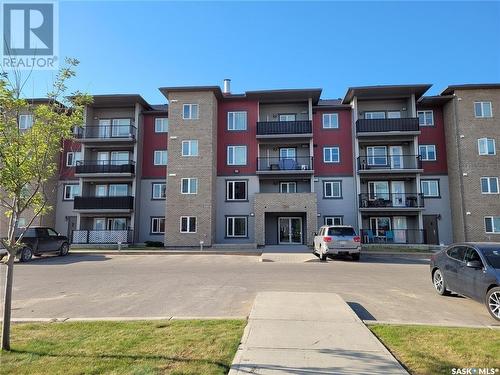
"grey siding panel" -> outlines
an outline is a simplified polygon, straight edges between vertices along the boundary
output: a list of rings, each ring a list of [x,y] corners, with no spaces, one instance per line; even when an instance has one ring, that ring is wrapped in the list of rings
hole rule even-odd
[[[439,242],[445,244],[449,244],[453,242],[452,224],[452,220],[450,202],[450,197],[448,176],[439,175],[422,175],[420,178],[424,180],[429,179],[439,179],[440,191],[441,198],[424,198],[425,205],[425,209],[422,214],[425,215],[441,215],[441,219],[438,220]]]
[[[67,201],[63,200],[64,190],[64,184],[79,184],[78,180],[70,180],[68,181],[59,181],[57,188],[57,200],[55,209],[56,213],[55,218],[56,216],[55,230],[60,233],[64,235],[68,235],[68,225],[67,216],[77,216],[77,213],[73,211],[73,205],[74,201]]]
[[[146,241],[164,241],[164,234],[150,234],[150,225],[151,217],[161,217],[165,216],[165,210],[166,200],[152,200],[152,183],[164,183],[166,180],[159,179],[157,180],[141,180],[140,182],[141,198],[135,203],[140,204],[139,229],[139,233],[138,242],[143,243]]]
[[[355,194],[356,190],[354,177],[340,177],[332,176],[330,177],[316,177],[314,183],[317,196],[318,206],[318,227],[324,224],[324,218],[327,216],[343,216],[343,223],[346,225],[352,225],[356,228],[357,210]],[[340,180],[342,181],[342,199],[328,199],[323,197],[323,181]]]

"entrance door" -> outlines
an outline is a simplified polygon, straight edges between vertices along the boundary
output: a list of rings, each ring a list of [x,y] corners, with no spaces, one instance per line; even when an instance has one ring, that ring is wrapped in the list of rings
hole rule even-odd
[[[393,228],[394,234],[393,238],[395,243],[406,243],[407,241],[407,218],[403,216],[397,216],[393,217]]]
[[[425,233],[425,243],[428,244],[439,244],[438,224],[437,215],[423,215],[423,225]]]
[[[278,234],[279,244],[302,244],[302,218],[298,217],[279,217],[278,220]]]
[[[392,199],[392,203],[394,207],[402,207],[406,206],[405,197],[405,185],[404,181],[392,181],[391,184]]]
[[[108,119],[100,119],[99,122],[99,138],[109,138],[110,134],[110,129],[111,121]]]
[[[400,169],[404,168],[403,163],[403,151],[402,146],[390,146],[391,169]]]

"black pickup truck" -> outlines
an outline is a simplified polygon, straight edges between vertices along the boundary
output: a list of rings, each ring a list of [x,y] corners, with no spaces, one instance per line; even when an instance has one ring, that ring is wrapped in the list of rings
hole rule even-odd
[[[32,227],[27,230],[22,239],[23,247],[18,252],[17,256],[20,262],[26,262],[32,259],[32,255],[39,256],[43,253],[57,253],[62,256],[68,255],[69,249],[69,239],[65,236],[61,235],[51,228],[45,227]],[[22,229],[18,231],[20,233]],[[0,253],[0,259],[2,256]]]

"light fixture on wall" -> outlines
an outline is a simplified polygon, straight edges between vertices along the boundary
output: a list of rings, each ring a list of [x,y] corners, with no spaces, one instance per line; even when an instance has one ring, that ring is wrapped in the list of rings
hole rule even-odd
[[[253,217],[256,215],[252,212],[251,214],[250,212],[250,216]]]
[[[240,170],[239,169],[235,169],[234,172],[235,174],[239,174],[240,172]]]

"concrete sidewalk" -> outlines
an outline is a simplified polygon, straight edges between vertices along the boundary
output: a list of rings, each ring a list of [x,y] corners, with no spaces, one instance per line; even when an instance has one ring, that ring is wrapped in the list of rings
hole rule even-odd
[[[242,340],[231,367],[229,375],[258,374],[408,374],[380,342],[375,337],[342,299],[337,294],[323,293],[265,292],[257,294]]]

